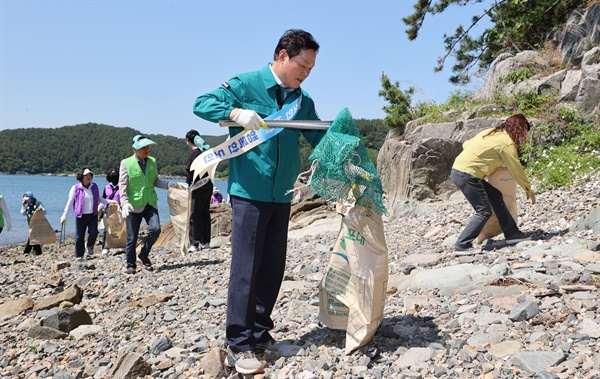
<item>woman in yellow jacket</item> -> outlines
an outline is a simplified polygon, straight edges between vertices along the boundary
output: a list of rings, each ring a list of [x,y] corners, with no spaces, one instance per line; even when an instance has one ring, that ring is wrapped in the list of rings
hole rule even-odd
[[[455,251],[466,251],[479,250],[473,247],[472,243],[477,237],[494,211],[504,234],[507,245],[514,244],[531,238],[519,230],[503,199],[502,192],[483,179],[490,176],[501,166],[506,166],[515,180],[524,190],[528,198],[535,204],[535,197],[519,160],[521,144],[526,142],[530,124],[523,115],[518,114],[510,117],[497,127],[484,130],[463,144],[463,150],[456,159],[451,171],[451,179],[460,189],[476,212],[458,238],[455,245]]]

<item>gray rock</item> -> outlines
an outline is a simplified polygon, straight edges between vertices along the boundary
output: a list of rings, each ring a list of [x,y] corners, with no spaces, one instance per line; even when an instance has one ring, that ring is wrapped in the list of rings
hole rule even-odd
[[[536,316],[539,312],[539,307],[534,301],[528,301],[517,305],[511,312],[508,317],[511,321],[519,321],[528,320]]]
[[[28,331],[28,336],[32,338],[38,338],[43,340],[58,339],[62,339],[67,337],[69,334],[56,329],[39,325],[33,325]]]
[[[516,367],[522,370],[537,373],[548,370],[550,368],[562,362],[566,359],[566,354],[559,352],[539,352],[524,351],[516,353],[507,360],[507,365]]]

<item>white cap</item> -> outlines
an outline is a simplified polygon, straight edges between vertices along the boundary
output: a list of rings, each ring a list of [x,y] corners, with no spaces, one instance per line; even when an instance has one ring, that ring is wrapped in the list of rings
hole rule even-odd
[[[84,170],[82,175],[84,176],[88,174],[92,174],[93,176],[93,172],[90,170],[86,168],[85,170]]]

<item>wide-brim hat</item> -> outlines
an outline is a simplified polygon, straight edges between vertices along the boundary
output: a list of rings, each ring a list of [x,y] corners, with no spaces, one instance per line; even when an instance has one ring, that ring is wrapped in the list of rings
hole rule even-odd
[[[156,143],[148,138],[148,137],[141,135],[136,135],[133,139],[133,143],[132,147],[137,150],[142,148]]]

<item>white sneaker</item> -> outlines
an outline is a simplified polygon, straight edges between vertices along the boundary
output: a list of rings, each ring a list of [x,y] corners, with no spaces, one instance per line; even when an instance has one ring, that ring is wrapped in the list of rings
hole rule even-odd
[[[102,249],[101,253],[105,255],[108,254],[109,254],[110,250],[106,248]]]
[[[202,249],[210,249],[210,244],[208,243],[204,243],[206,244],[201,244],[200,247]]]
[[[196,252],[200,249],[194,245],[191,245],[188,249],[188,253],[191,253]]]
[[[238,353],[232,352],[228,345],[225,350],[226,350],[227,356],[225,360],[225,365],[229,367],[235,367],[236,371],[240,374],[253,374],[262,373],[264,370],[262,363],[256,358],[254,351],[251,350]]]

